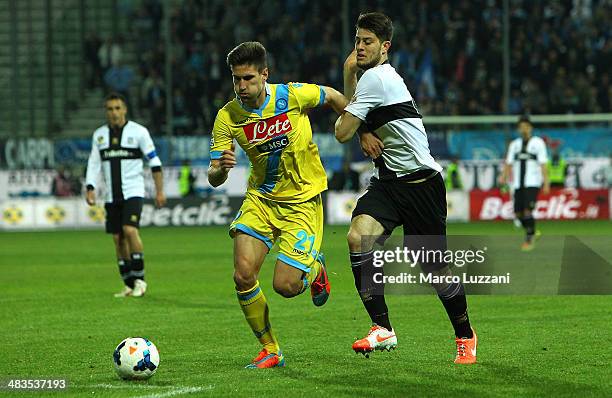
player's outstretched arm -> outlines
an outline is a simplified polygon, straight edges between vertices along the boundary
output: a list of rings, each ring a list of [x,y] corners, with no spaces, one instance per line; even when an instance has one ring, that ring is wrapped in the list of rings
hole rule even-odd
[[[344,108],[348,105],[348,101],[343,94],[333,88],[326,86],[321,86],[325,94],[324,104],[331,106],[334,111],[338,114],[342,114]]]
[[[235,145],[232,141],[231,149],[227,149],[222,152],[222,156],[218,159],[212,160],[211,161],[208,171],[208,180],[211,186],[217,187],[223,184],[227,179],[230,169],[234,167],[237,164],[234,149],[235,151]]]

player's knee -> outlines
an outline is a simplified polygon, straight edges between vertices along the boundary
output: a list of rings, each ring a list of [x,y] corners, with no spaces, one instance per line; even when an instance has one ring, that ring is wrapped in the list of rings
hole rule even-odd
[[[235,270],[233,278],[237,289],[240,291],[245,291],[255,286],[256,282],[256,276],[248,272],[237,270]]]
[[[300,289],[303,285],[303,281],[298,281],[299,283],[290,280],[284,279],[274,279],[273,286],[275,292],[282,296],[286,298],[290,298],[295,296],[299,294]]]
[[[138,236],[138,229],[132,226],[128,225],[124,225],[122,228],[122,232],[123,236],[124,236],[129,239],[129,238]]]
[[[362,235],[354,228],[352,226],[347,234],[347,240],[349,247],[352,252],[357,252],[362,251]]]

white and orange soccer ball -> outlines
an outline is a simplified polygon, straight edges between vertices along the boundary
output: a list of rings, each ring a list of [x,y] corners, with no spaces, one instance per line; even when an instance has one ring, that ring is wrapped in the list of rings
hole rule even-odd
[[[125,379],[134,379],[141,380],[150,378],[157,371],[160,361],[159,353],[155,345],[147,339],[139,337],[130,337],[123,340],[115,349],[113,355],[113,363],[116,371],[120,378]]]

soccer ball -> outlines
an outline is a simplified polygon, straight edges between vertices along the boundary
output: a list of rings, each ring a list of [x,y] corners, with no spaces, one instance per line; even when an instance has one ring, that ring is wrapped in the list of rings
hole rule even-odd
[[[138,337],[132,338],[130,337],[123,340],[115,349],[113,355],[113,361],[115,369],[120,378],[125,379],[137,379],[141,380],[150,378],[156,371],[159,365],[160,359],[158,351],[155,345],[150,341],[144,338]]]

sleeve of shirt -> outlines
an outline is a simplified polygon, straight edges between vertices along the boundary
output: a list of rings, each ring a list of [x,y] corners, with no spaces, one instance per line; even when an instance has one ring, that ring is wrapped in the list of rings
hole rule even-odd
[[[361,120],[365,122],[367,114],[373,109],[382,105],[384,100],[384,88],[381,80],[377,74],[365,72],[358,82],[355,93],[349,104],[345,108],[345,110]]]
[[[547,151],[545,142],[542,140],[540,140],[540,147],[538,152],[537,159],[540,164],[546,164],[548,161]]]
[[[88,161],[86,175],[85,184],[93,186],[95,188],[97,184],[97,180],[100,172],[101,166],[101,160],[99,150],[96,144],[95,135],[92,139],[92,146]]]
[[[299,104],[300,110],[312,108],[323,105],[325,100],[325,93],[322,87],[318,85],[314,84],[298,83],[288,83],[289,92],[293,94]]]
[[[512,165],[513,161],[514,163],[515,153],[515,148],[514,141],[512,141],[508,148],[508,150],[505,162],[508,165]]]
[[[223,152],[225,150],[231,149],[231,145],[233,140],[229,127],[223,119],[221,111],[217,115],[214,124],[210,142],[210,159],[215,160],[220,159]]]
[[[139,145],[142,152],[148,160],[149,167],[153,168],[154,167],[161,167],[162,163],[158,156],[152,139],[148,130],[144,128],[140,141]]]

